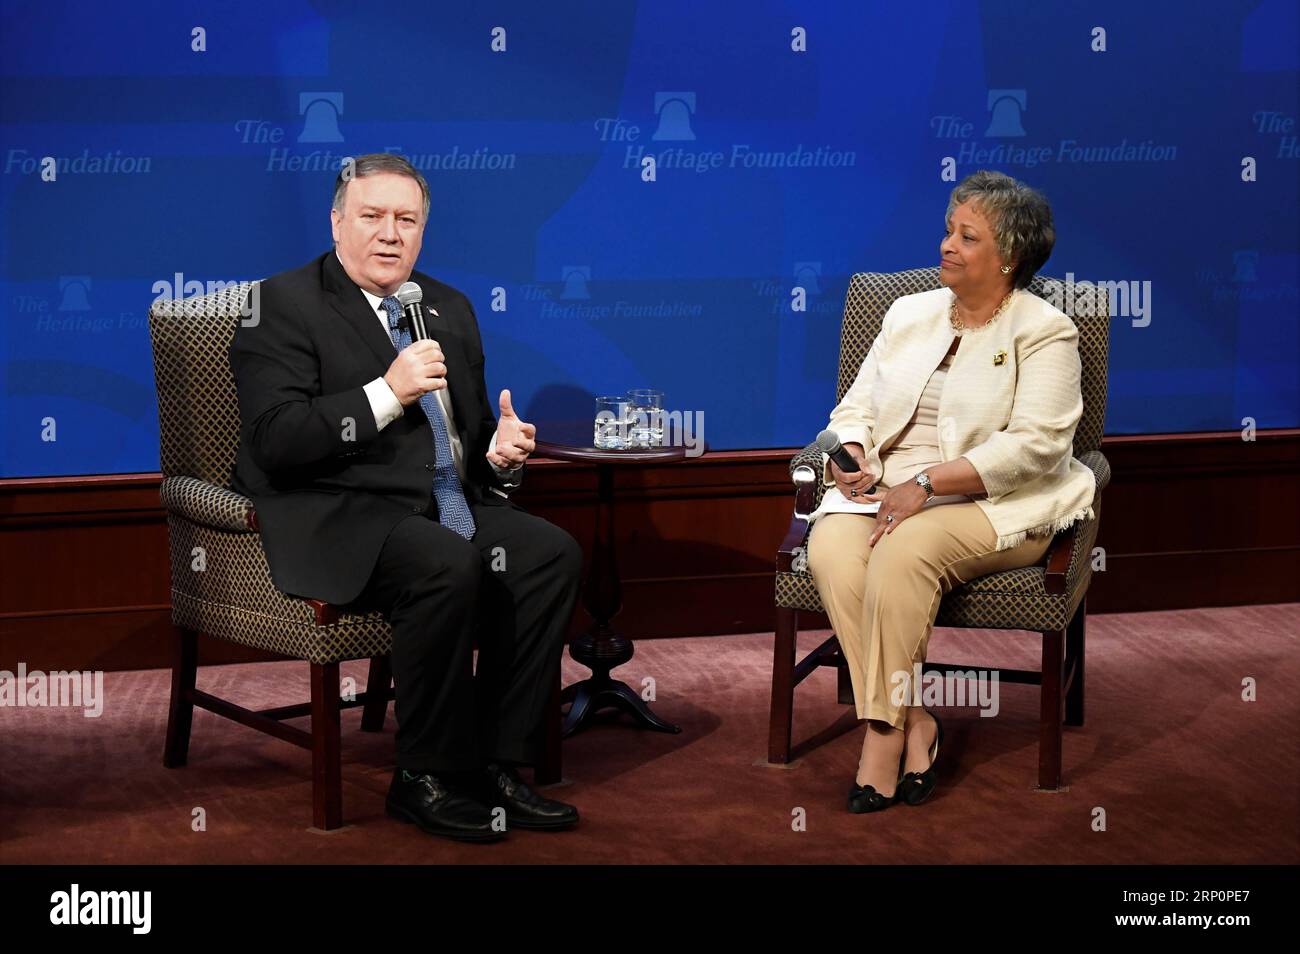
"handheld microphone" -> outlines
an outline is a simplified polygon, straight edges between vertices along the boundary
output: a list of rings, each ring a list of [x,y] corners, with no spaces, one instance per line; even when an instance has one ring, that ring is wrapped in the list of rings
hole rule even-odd
[[[395,296],[402,307],[403,317],[411,334],[412,342],[428,339],[430,337],[425,326],[422,305],[422,289],[417,283],[408,281],[401,285]]]
[[[857,461],[843,446],[835,432],[828,429],[819,433],[815,442],[820,451],[827,454],[836,464],[840,470],[846,473],[855,473],[860,471],[860,467]]]
[[[827,454],[840,470],[846,473],[860,473],[860,467],[857,461],[847,450],[840,441],[836,433],[828,429],[820,432],[815,441],[816,445],[820,451]],[[876,491],[874,483],[867,491],[868,494]]]

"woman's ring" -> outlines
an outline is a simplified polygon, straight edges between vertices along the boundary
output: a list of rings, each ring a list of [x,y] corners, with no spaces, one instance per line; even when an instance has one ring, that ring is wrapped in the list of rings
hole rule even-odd
[[[886,522],[891,523],[895,521],[895,517],[891,514],[886,517]]]
[[[851,496],[857,497],[858,493],[856,489],[851,489]]]

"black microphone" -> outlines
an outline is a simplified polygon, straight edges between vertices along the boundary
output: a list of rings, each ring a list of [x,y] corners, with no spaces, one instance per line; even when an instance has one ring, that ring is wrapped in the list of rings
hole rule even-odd
[[[430,338],[425,325],[422,304],[422,289],[417,283],[408,281],[401,285],[395,296],[402,307],[403,317],[411,336],[413,343]]]
[[[836,433],[828,429],[820,432],[815,441],[816,445],[820,451],[827,454],[840,470],[846,473],[857,473],[861,471],[857,460],[850,454],[840,441]],[[875,483],[865,492],[870,493],[875,493]]]

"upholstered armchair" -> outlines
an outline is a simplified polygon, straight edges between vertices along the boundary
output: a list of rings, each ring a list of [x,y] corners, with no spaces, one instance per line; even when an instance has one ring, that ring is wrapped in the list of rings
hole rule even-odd
[[[1084,719],[1086,595],[1092,572],[1092,551],[1098,528],[1102,492],[1111,477],[1108,463],[1099,450],[1105,414],[1109,327],[1106,291],[1090,285],[1065,286],[1059,280],[1037,277],[1027,290],[1063,307],[1078,326],[1084,410],[1072,444],[1074,455],[1095,474],[1094,517],[1055,535],[1040,565],[990,574],[953,589],[942,599],[935,626],[1029,631],[1042,637],[1041,671],[999,670],[1000,681],[1040,686],[1038,787],[1049,791],[1061,788],[1063,726],[1082,726]],[[812,443],[793,458],[790,469],[795,488],[794,517],[778,551],[775,586],[776,618],[768,761],[781,764],[791,760],[794,688],[821,665],[837,668],[839,702],[853,702],[846,664],[834,635],[796,663],[796,641],[799,613],[824,611],[806,563],[807,518],[821,501],[823,455]],[[900,296],[939,288],[937,267],[893,273],[858,273],[850,281],[842,324],[836,402],[852,384],[891,304]],[[972,666],[926,662],[924,671],[948,674],[970,671]]]
[[[364,706],[361,729],[381,732],[392,693],[390,658],[392,631],[380,613],[352,614],[323,602],[284,595],[273,586],[262,547],[253,502],[227,488],[238,446],[240,421],[228,349],[251,286],[244,282],[204,296],[180,300],[158,299],[149,314],[160,422],[161,497],[167,516],[170,550],[172,619],[176,632],[170,707],[163,761],[168,768],[187,763],[193,707],[199,707],[311,751],[314,826],[331,830],[342,825],[340,712],[345,707]],[[196,688],[198,635],[230,641],[310,664],[310,702],[252,711]],[[366,690],[340,698],[339,662],[370,658]],[[559,779],[559,708],[556,704],[546,763],[537,770],[539,782]],[[287,719],[310,715],[310,730],[284,724]]]

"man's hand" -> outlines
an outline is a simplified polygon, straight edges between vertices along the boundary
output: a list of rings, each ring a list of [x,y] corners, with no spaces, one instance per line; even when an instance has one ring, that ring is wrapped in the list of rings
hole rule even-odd
[[[866,502],[865,493],[876,481],[875,477],[865,469],[865,451],[861,444],[847,443],[842,446],[859,463],[859,472],[845,474],[831,459],[831,473],[837,487],[845,498],[857,502]]]
[[[524,463],[535,448],[536,429],[534,425],[521,421],[516,414],[511,404],[511,396],[509,390],[501,390],[499,398],[500,416],[497,429],[495,446],[489,448],[486,457],[489,462],[502,469],[508,468]]]
[[[384,376],[384,380],[402,405],[406,407],[417,401],[424,393],[444,389],[446,385],[446,368],[444,355],[437,341],[429,339],[414,342],[399,353]]]

